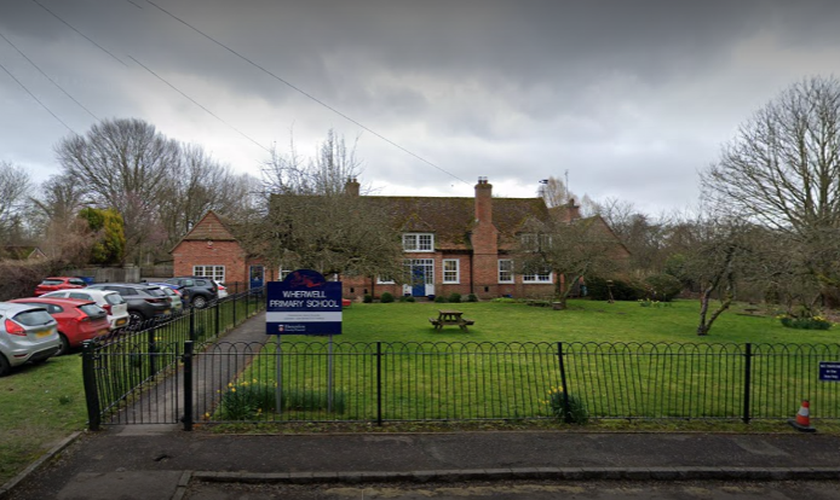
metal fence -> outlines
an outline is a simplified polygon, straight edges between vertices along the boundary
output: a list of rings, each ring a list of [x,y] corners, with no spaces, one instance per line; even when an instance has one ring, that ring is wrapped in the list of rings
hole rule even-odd
[[[183,314],[160,320],[151,320],[119,330],[85,343],[83,350],[83,377],[90,428],[95,429],[104,423],[171,423],[183,421],[185,394],[189,394],[192,384],[184,390],[184,359],[184,346],[196,342],[207,342],[231,330],[266,307],[262,287],[228,296],[224,299],[212,302],[205,309],[188,309]]]
[[[840,360],[840,345],[571,343],[359,343],[327,341],[287,342],[269,336],[261,343],[214,342],[200,339],[155,344],[155,349],[141,352],[147,341],[110,344],[91,354],[92,377],[105,404],[91,408],[91,427],[102,422],[183,423],[185,430],[197,422],[370,422],[541,419],[560,418],[573,421],[575,404],[592,419],[720,419],[748,421],[755,419],[785,419],[793,416],[804,398],[810,400],[813,419],[840,419],[840,386],[818,380],[818,362]],[[112,391],[109,384],[126,384]]]

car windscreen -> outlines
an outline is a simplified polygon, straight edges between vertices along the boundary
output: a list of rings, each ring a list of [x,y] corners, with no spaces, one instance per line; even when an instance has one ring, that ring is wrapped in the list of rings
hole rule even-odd
[[[97,305],[92,303],[90,304],[84,304],[77,307],[83,312],[92,318],[106,317],[106,311]]]
[[[150,288],[145,288],[144,291],[150,295],[156,297],[164,297],[166,296],[162,289],[153,287],[148,287]]]
[[[124,304],[126,301],[122,296],[117,293],[105,293],[105,299],[109,305],[115,305]]]
[[[41,282],[41,285],[58,285],[63,284],[63,280],[52,280],[46,279]]]
[[[161,291],[163,291],[165,295],[170,296],[175,296],[176,294],[172,289],[168,288],[161,288]]]
[[[51,315],[44,309],[35,309],[27,311],[19,313],[13,317],[14,321],[25,326],[40,326],[54,321]]]

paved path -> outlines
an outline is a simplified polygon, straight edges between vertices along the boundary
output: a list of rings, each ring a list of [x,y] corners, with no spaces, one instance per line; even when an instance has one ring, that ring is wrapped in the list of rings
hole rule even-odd
[[[265,332],[265,313],[261,312],[246,321],[241,325],[216,341],[197,346],[193,364],[193,421],[199,421],[204,412],[211,412],[218,399],[219,390],[223,390],[249,363],[254,354],[258,353],[271,338]],[[135,402],[114,416],[111,423],[119,424],[163,424],[178,425],[184,413],[183,402],[183,370],[181,368],[141,394]]]

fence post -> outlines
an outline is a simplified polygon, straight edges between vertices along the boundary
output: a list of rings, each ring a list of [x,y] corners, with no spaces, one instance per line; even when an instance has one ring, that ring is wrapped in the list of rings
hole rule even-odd
[[[184,362],[183,374],[184,414],[182,420],[185,431],[191,431],[193,426],[193,348],[193,341],[189,340],[184,343],[184,347],[183,364]]]
[[[751,395],[750,391],[751,381],[751,362],[752,354],[751,343],[746,343],[745,354],[744,390],[744,397],[743,420],[744,424],[748,424],[750,420],[750,399]]]
[[[195,331],[195,309],[191,308],[189,312],[189,334],[188,338],[191,342],[196,340]]]
[[[236,327],[237,323],[236,318],[236,305],[238,300],[238,296],[234,296],[232,303],[233,308],[232,311],[232,323],[233,327]]]
[[[217,301],[215,308],[215,334],[214,338],[218,338],[220,331],[221,311],[222,303]]]
[[[99,431],[101,423],[101,416],[100,403],[95,373],[95,343],[89,340],[83,343],[82,365],[83,373],[83,381],[90,431]]]
[[[148,345],[149,361],[149,375],[154,376],[157,372],[156,354],[157,350],[156,341],[156,334],[159,327],[156,325],[147,331],[148,340],[147,338]]]
[[[377,342],[376,347],[376,369],[377,391],[377,425],[382,427],[382,387],[381,364],[382,357],[381,346],[381,342]]]
[[[569,399],[565,367],[564,360],[563,343],[558,341],[557,346],[558,359],[561,382],[561,386],[563,397],[563,403],[564,413],[563,418],[565,423],[571,423],[572,419],[571,410],[569,406]]]

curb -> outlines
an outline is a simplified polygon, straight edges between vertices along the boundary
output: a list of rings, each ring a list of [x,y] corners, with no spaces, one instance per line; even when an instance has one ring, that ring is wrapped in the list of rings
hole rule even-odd
[[[511,468],[375,472],[356,471],[336,472],[251,473],[245,472],[207,472],[193,471],[187,479],[209,482],[263,484],[301,484],[413,482],[417,483],[510,480],[565,480],[569,481],[592,480],[632,480],[636,481],[691,480],[755,480],[772,481],[795,480],[840,480],[840,467],[789,467],[777,468],[755,467],[533,467],[529,468]]]
[[[0,487],[0,498],[4,497],[12,491],[16,487],[47,462],[51,460],[60,453],[81,436],[84,432],[78,431],[65,438],[18,474]]]

